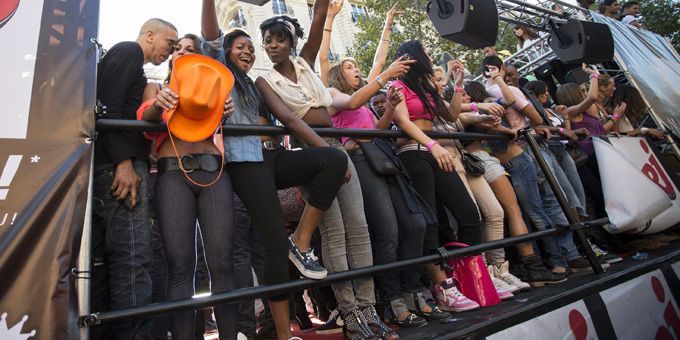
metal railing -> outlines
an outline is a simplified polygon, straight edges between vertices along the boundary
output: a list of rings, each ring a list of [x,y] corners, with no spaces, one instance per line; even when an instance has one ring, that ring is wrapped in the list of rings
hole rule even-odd
[[[524,129],[519,134],[528,142],[531,151],[555,195],[570,224],[546,230],[479,244],[463,248],[452,249],[438,248],[434,254],[406,260],[329,274],[325,279],[319,280],[302,279],[274,285],[266,285],[223,292],[214,293],[208,296],[197,297],[154,303],[148,305],[112,311],[89,313],[80,317],[80,326],[85,327],[126,319],[149,316],[190,309],[195,309],[248,299],[258,298],[301,290],[364,277],[370,277],[383,272],[391,271],[433,263],[444,265],[450,258],[476,254],[485,251],[537,240],[553,236],[568,228],[577,235],[577,240],[581,245],[595,273],[604,273],[603,269],[597,260],[583,233],[584,228],[608,223],[607,218],[579,223],[569,206],[567,200],[539,150],[539,146],[530,129]],[[408,137],[402,131],[394,130],[313,128],[320,136],[333,137],[345,136],[370,138],[375,137],[387,138]],[[96,124],[97,131],[125,131],[129,130],[148,131],[166,131],[165,124],[126,120],[99,119]],[[245,125],[223,125],[224,135],[284,135],[291,133],[284,128],[269,126]],[[509,140],[510,136],[493,134],[454,132],[426,132],[430,137],[444,139],[479,140]]]

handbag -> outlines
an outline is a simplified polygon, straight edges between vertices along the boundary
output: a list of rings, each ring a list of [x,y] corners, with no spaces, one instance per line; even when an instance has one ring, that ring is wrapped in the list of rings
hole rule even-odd
[[[571,143],[567,143],[565,147],[568,153],[573,160],[577,168],[582,166],[586,164],[587,163],[589,159],[589,155],[587,154],[581,149],[577,146]]]
[[[466,151],[459,147],[458,149],[461,156],[461,160],[464,167],[467,175],[478,177],[484,175],[485,171],[484,161],[482,159],[475,155]]]
[[[396,174],[398,170],[394,164],[384,152],[377,146],[372,142],[358,142],[358,143],[366,158],[368,163],[375,172],[380,175],[385,176],[391,176]]]
[[[450,258],[448,264],[452,268],[452,272],[447,270],[447,275],[454,278],[457,287],[463,295],[475,301],[481,306],[492,306],[501,302],[481,255],[472,255],[468,256]],[[447,250],[455,248],[466,247],[468,245],[458,242],[450,242],[443,245]]]

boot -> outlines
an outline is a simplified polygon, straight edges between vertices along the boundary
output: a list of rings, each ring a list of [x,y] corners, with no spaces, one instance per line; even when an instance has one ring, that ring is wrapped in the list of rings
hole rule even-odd
[[[362,313],[358,310],[355,310],[343,316],[344,324],[343,329],[343,333],[344,339],[359,340],[374,340],[380,337],[374,333],[369,326]]]
[[[524,281],[529,283],[533,287],[542,287],[546,284],[554,284],[566,281],[565,275],[560,273],[552,273],[544,266],[541,259],[536,255],[530,255],[520,259],[521,265],[526,274]]]
[[[376,310],[374,306],[369,306],[364,308],[360,311],[363,315],[363,316],[371,330],[383,340],[395,340],[399,339],[399,335],[383,322],[378,315]]]

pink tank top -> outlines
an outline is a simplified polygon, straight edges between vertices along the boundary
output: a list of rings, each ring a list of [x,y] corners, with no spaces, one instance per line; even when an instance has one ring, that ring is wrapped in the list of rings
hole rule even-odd
[[[362,106],[356,109],[340,111],[331,117],[334,127],[339,128],[349,128],[372,129],[376,127],[373,113],[366,106]],[[350,138],[348,137],[342,137],[341,140],[343,144]]]
[[[405,100],[406,105],[409,113],[409,117],[411,121],[415,120],[420,119],[432,120],[432,114],[425,106],[416,93],[407,87],[407,85],[400,80],[392,81],[392,87],[394,88],[401,87]],[[431,106],[435,106],[434,100],[430,99]]]

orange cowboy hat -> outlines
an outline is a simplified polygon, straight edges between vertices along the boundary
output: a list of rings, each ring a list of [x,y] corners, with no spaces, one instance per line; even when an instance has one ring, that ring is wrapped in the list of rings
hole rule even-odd
[[[234,76],[225,65],[212,58],[197,54],[183,55],[174,61],[169,88],[179,96],[177,106],[167,112],[167,124],[169,132],[181,140],[188,142],[197,142],[208,138],[214,134],[222,119],[225,103],[234,84]]]

